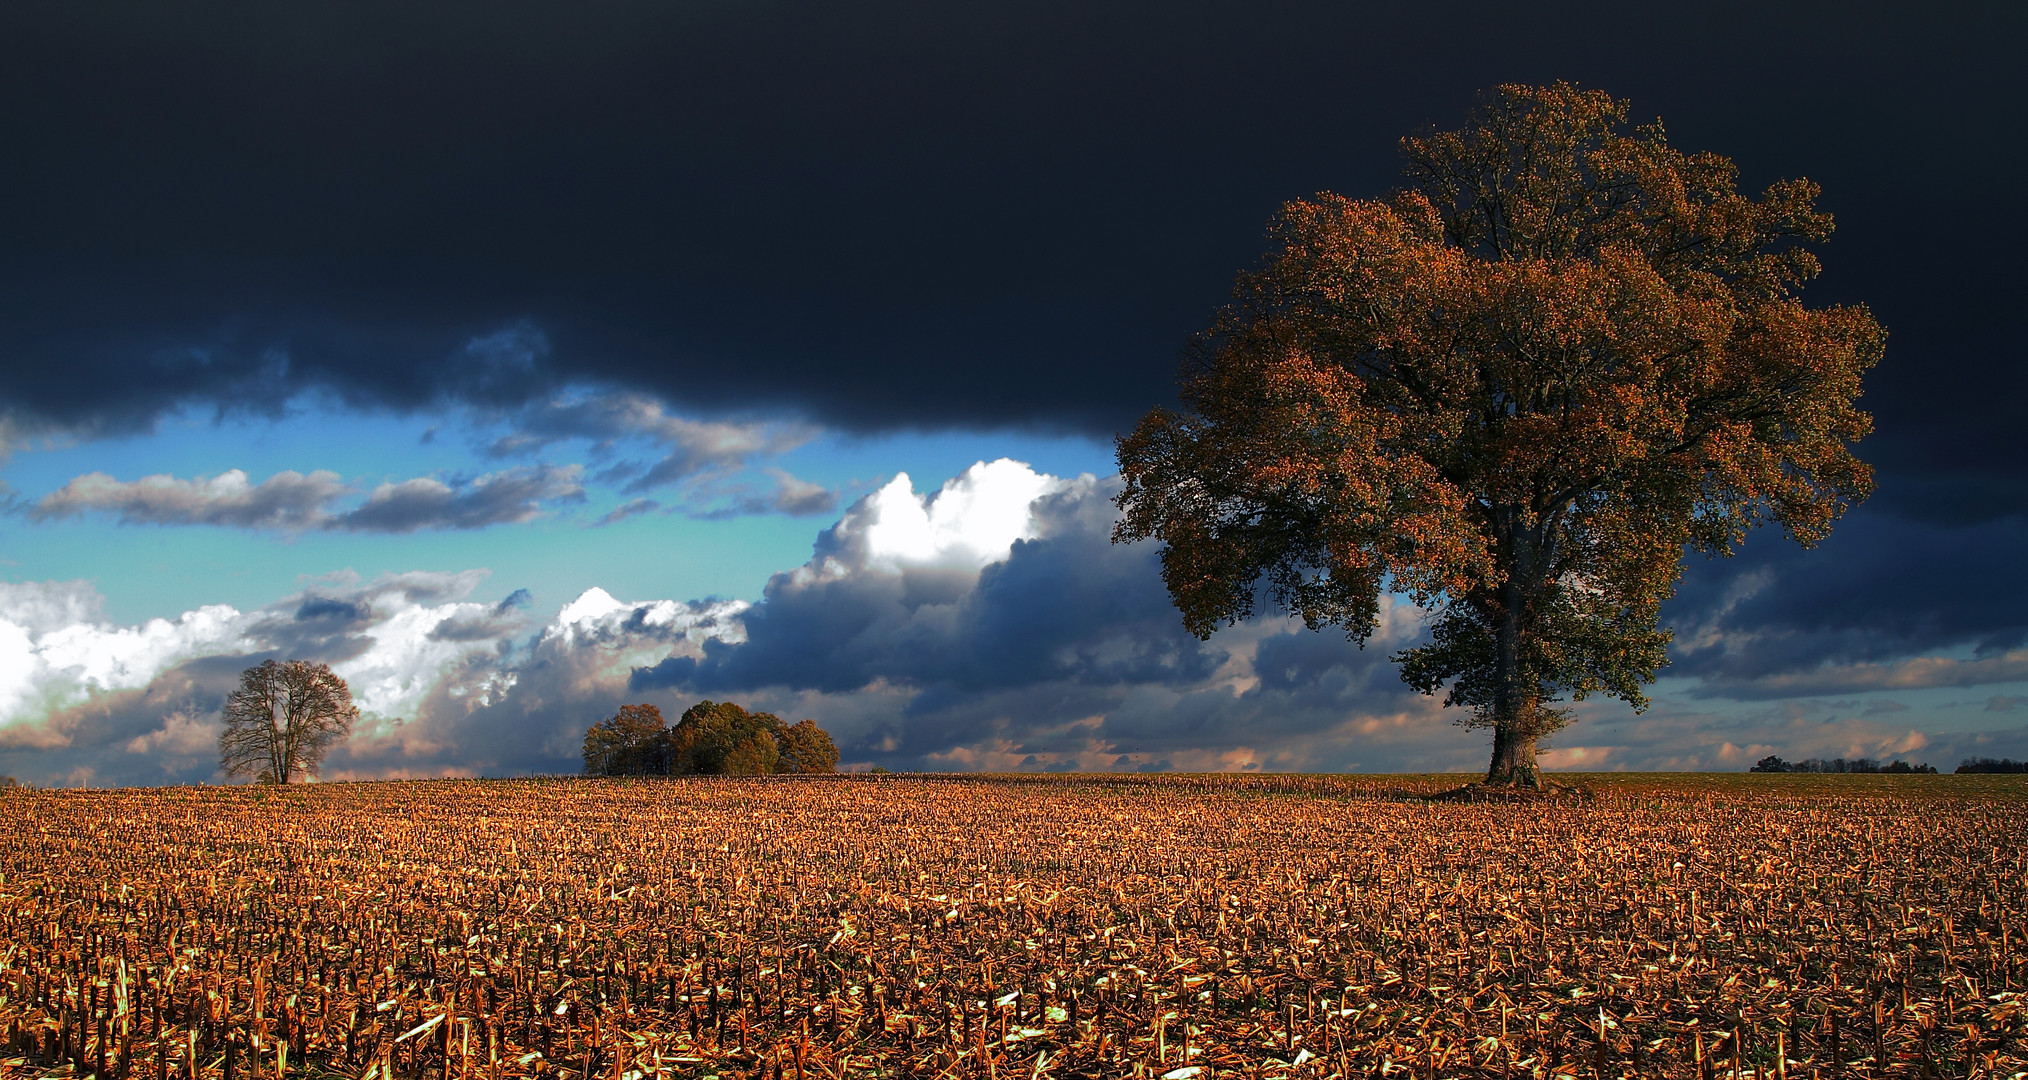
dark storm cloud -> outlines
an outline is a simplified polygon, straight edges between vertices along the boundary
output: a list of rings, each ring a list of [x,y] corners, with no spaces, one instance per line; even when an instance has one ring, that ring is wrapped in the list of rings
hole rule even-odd
[[[1546,11],[1487,1],[1420,6],[1000,3],[951,6],[885,0],[859,5],[625,2],[578,9],[372,2],[331,8],[13,3],[0,17],[0,441],[134,427],[177,405],[273,412],[310,387],[357,406],[414,409],[461,403],[512,428],[498,453],[524,455],[563,439],[589,441],[597,478],[680,514],[827,513],[829,491],[733,487],[733,476],[808,434],[781,415],[862,431],[1010,424],[1109,435],[1170,394],[1179,347],[1260,253],[1265,222],[1278,203],[1322,189],[1376,196],[1399,182],[1398,137],[1462,120],[1475,92],[1500,81],[1570,79],[1629,98],[1636,118],[1663,116],[1677,145],[1732,155],[1749,193],[1784,175],[1814,178],[1839,223],[1810,303],[1867,302],[1893,336],[1863,400],[1879,422],[1859,453],[1880,467],[1880,494],[1818,554],[1779,562],[1783,585],[1726,610],[1753,648],[1679,647],[1677,673],[1709,673],[1711,688],[1950,644],[2007,650],[2028,631],[2003,553],[2028,509],[2028,447],[2015,430],[2028,379],[2013,313],[2028,281],[1993,213],[2028,163],[2009,131],[2028,14],[2021,5],[1785,7],[1743,3],[1637,13],[1597,3]],[[539,495],[439,491],[418,480],[332,521],[358,528],[472,527],[532,515]],[[275,489],[192,506],[185,518],[275,528],[324,510],[317,491]],[[78,491],[46,511],[175,516],[179,494]],[[1760,559],[1693,571],[1690,590],[1721,591]]]
[[[2004,422],[2028,375],[2010,317],[2022,270],[1988,220],[2022,166],[2020,141],[2005,138],[2025,17],[2020,5],[1846,5],[1836,13],[1739,3],[1629,15],[1623,6],[1216,4],[924,4],[890,0],[872,5],[618,3],[591,10],[533,5],[9,5],[0,20],[0,296],[0,392],[23,424],[134,425],[179,400],[266,410],[313,384],[357,403],[415,407],[450,398],[515,406],[573,379],[625,387],[701,408],[789,409],[853,429],[1016,423],[1111,434],[1168,393],[1178,347],[1259,250],[1264,222],[1278,202],[1322,189],[1377,195],[1398,181],[1395,139],[1428,123],[1458,123],[1474,92],[1500,80],[1569,78],[1631,98],[1638,116],[1664,115],[1679,143],[1736,156],[1750,190],[1784,174],[1817,178],[1841,224],[1817,298],[1868,301],[1895,335],[1869,399],[1882,418],[1871,455],[1924,480],[1889,493],[1898,506],[1944,497],[1963,516],[1993,513],[1995,492],[2019,491],[2025,453]],[[1932,486],[1977,473],[2002,481],[1935,496]]]
[[[1677,597],[1664,611],[1664,620],[1678,629],[1668,675],[1697,677],[1702,695],[1749,700],[1931,686],[1974,686],[2028,679],[2028,580],[2020,572],[2021,553],[2028,548],[2028,514],[1975,523],[1947,519],[1913,520],[1868,508],[1853,514],[1818,550],[1802,551],[1770,528],[1753,534],[1735,558],[1714,563],[1692,558]]]

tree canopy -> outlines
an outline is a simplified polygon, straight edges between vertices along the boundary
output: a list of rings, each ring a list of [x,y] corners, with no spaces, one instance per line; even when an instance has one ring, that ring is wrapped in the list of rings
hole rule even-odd
[[[586,732],[583,754],[587,775],[752,775],[835,772],[839,754],[829,734],[809,719],[790,726],[774,714],[749,711],[734,703],[704,700],[688,708],[673,728],[667,726],[658,707],[648,704],[622,706],[617,715],[595,724]]]
[[[811,719],[805,719],[776,733],[776,741],[779,751],[776,771],[783,773],[815,774],[835,772],[840,753],[828,734]]]
[[[678,774],[759,775],[775,773],[781,758],[777,734],[787,726],[774,714],[749,712],[735,703],[704,700],[686,710],[671,734],[672,770]]]
[[[1630,127],[1626,103],[1563,83],[1548,88],[1504,85],[1487,94],[1465,128],[1403,139],[1409,187],[1381,201],[1324,194],[1287,204],[1270,227],[1270,251],[1194,344],[1183,371],[1180,411],[1156,408],[1116,446],[1124,481],[1116,541],[1161,540],[1164,581],[1192,633],[1253,616],[1262,596],[1317,629],[1332,624],[1363,644],[1377,626],[1382,590],[1403,594],[1430,614],[1427,642],[1397,655],[1405,682],[1465,710],[1465,724],[1494,729],[1491,781],[1536,785],[1536,743],[1568,718],[1553,702],[1603,693],[1639,707],[1671,640],[1658,612],[1679,579],[1685,549],[1726,556],[1751,529],[1770,522],[1807,547],[1871,489],[1871,472],[1849,449],[1871,426],[1854,402],[1886,336],[1864,306],[1805,308],[1798,293],[1820,268],[1809,247],[1833,228],[1809,180],[1782,180],[1754,199],[1740,194],[1730,159],[1671,148],[1660,122]]]
[[[657,706],[645,704],[621,706],[616,715],[593,725],[586,733],[583,745],[584,771],[590,775],[657,775],[669,772],[669,750],[666,722]]]
[[[238,686],[227,695],[223,710],[224,729],[220,736],[221,770],[229,777],[252,776],[257,782],[286,784],[316,771],[330,750],[347,738],[358,715],[347,684],[325,664],[294,660],[285,663],[269,660],[242,672]]]

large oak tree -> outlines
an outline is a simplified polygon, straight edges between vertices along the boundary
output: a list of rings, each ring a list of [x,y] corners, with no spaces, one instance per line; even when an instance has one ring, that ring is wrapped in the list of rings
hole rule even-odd
[[[1271,227],[1271,251],[1195,344],[1183,371],[1181,411],[1154,409],[1117,447],[1125,485],[1115,540],[1160,539],[1164,579],[1188,629],[1200,636],[1254,614],[1258,597],[1363,643],[1376,627],[1382,590],[1404,594],[1430,614],[1428,642],[1399,655],[1404,681],[1466,710],[1466,723],[1493,730],[1490,782],[1537,786],[1537,740],[1568,720],[1556,702],[1601,693],[1640,707],[1670,639],[1657,614],[1678,580],[1685,549],[1728,555],[1750,529],[1771,522],[1808,547],[1871,488],[1870,470],[1849,449],[1871,426],[1854,402],[1886,336],[1864,306],[1805,308],[1798,293],[1820,266],[1807,247],[1832,232],[1810,181],[1779,181],[1756,199],[1739,194],[1731,160],[1672,149],[1659,122],[1631,127],[1624,102],[1561,83],[1552,87],[1502,86],[1486,95],[1464,129],[1404,139],[1410,186],[1383,201],[1324,195],[1286,205]]]

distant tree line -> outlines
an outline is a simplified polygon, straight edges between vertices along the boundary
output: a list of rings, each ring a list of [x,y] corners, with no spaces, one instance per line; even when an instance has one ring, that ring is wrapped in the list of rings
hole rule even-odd
[[[2028,762],[2016,761],[2010,758],[1997,759],[1985,757],[1964,759],[1954,771],[1961,774],[1974,773],[2028,773]]]
[[[584,772],[588,775],[616,776],[665,775],[755,775],[835,772],[839,753],[829,734],[809,719],[790,725],[771,713],[750,712],[735,703],[704,700],[686,710],[673,729],[668,727],[659,709],[651,704],[625,705],[612,717],[592,725],[583,741]]]
[[[1939,771],[1929,764],[1914,765],[1898,759],[1884,766],[1876,760],[1865,758],[1850,760],[1839,758],[1829,760],[1814,758],[1792,763],[1771,754],[1758,762],[1748,771],[1764,773],[1852,773],[1935,774]]]

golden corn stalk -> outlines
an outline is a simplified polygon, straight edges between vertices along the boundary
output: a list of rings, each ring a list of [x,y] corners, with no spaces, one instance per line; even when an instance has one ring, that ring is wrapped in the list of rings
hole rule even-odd
[[[0,798],[0,1075],[182,1080],[354,1077],[368,1080],[934,1077],[1003,1080],[1085,1077],[2007,1077],[2023,1073],[2028,786],[2018,777],[1590,777],[1591,798],[1522,804],[1436,802],[1445,778],[1073,776],[387,782],[303,787],[12,793]]]

